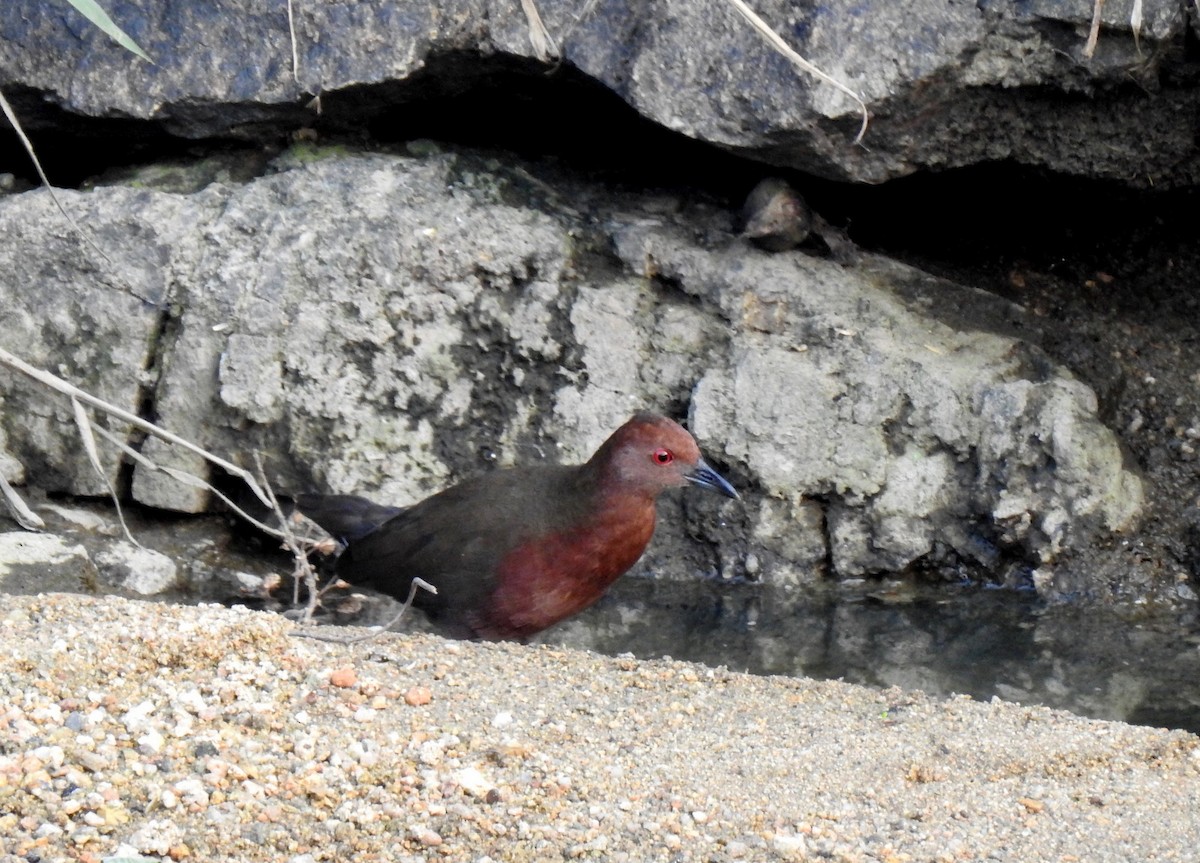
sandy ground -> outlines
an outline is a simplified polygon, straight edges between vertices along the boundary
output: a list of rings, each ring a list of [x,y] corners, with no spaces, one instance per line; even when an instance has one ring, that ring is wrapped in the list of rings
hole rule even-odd
[[[184,607],[58,594],[7,598],[0,616],[0,862],[136,858],[238,861],[457,861],[556,860],[1115,861],[1200,860],[1200,737],[1088,719],[1050,710],[800,679],[754,677],[685,663],[612,658],[547,647],[460,643],[421,634],[343,645],[292,637],[294,626],[277,615],[212,606]]]

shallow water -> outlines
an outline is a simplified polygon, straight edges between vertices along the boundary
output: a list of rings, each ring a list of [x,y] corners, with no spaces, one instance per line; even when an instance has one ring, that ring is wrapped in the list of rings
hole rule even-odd
[[[1048,605],[1025,593],[943,585],[924,589],[875,582],[839,583],[807,591],[774,589],[752,584],[713,582],[670,582],[626,575],[593,609],[542,634],[538,641],[644,658],[673,657],[752,673],[834,678],[878,687],[897,686],[938,695],[960,694],[1062,708],[1084,716],[1200,732],[1200,615],[1154,615],[1144,611]],[[260,550],[244,555],[210,539],[213,523],[198,521],[175,526],[173,537],[180,547],[166,546],[175,559],[189,561],[191,590],[158,600],[237,602],[237,580],[221,576],[230,572],[282,573],[285,565]],[[60,591],[131,593],[97,582],[91,568],[77,572],[67,565],[14,574],[0,581],[0,594]],[[363,625],[391,618],[395,607],[368,604],[364,612],[340,618]]]
[[[815,593],[775,590],[749,584],[664,582],[628,577],[618,582],[606,598],[580,617],[543,634],[539,641],[590,649],[607,654],[631,653],[642,658],[670,657],[759,674],[801,675],[885,687],[893,685],[940,695],[959,693],[983,700],[993,698],[1065,709],[1085,716],[1200,732],[1200,622],[1196,618],[1049,605],[1011,591],[940,587],[936,592],[903,589],[868,592],[865,586]]]

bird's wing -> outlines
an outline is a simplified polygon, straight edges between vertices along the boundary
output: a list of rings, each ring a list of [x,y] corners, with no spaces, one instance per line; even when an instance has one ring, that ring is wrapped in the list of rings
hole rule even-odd
[[[513,549],[532,538],[560,530],[579,519],[577,497],[560,491],[573,478],[570,469],[548,467],[515,471],[497,471],[460,484],[402,510],[357,541],[352,541],[338,563],[338,574],[352,583],[366,582],[399,598],[406,597],[412,578],[419,577],[438,588],[438,597],[419,593],[419,604],[430,609],[468,609],[476,607],[493,591],[496,566]]]

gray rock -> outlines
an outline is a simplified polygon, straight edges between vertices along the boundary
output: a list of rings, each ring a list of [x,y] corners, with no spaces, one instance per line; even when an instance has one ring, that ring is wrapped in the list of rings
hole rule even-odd
[[[142,596],[156,596],[180,587],[178,567],[172,559],[159,551],[134,545],[127,541],[117,541],[94,553],[94,561],[101,578],[106,582]]]
[[[8,198],[0,208],[0,230],[9,240],[0,247],[0,267],[5,273],[0,294],[0,318],[5,322],[4,347],[31,365],[51,373],[125,411],[140,412],[156,361],[162,315],[169,300],[173,260],[196,245],[183,243],[178,231],[192,231],[188,218],[202,218],[204,196],[185,198],[115,187],[91,195],[58,190],[63,203],[111,258],[108,262],[72,232],[44,189]],[[108,485],[92,469],[78,433],[63,433],[75,425],[70,400],[5,368],[0,368],[0,387],[5,395],[4,424],[8,454],[21,462],[40,487],[89,495],[107,495]],[[105,464],[109,482],[118,482],[118,460],[114,455]],[[99,416],[98,422],[124,438],[122,425]]]
[[[745,466],[770,497],[785,501],[815,495],[830,500],[827,539],[834,571],[842,576],[903,569],[943,543],[970,560],[996,542],[1023,549],[1033,560],[1054,560],[1062,549],[1106,531],[1130,529],[1142,503],[1141,479],[1126,469],[1116,438],[1097,419],[1094,393],[1030,345],[992,332],[950,329],[888,291],[888,283],[910,283],[921,274],[883,259],[864,258],[859,269],[847,269],[815,258],[749,253],[733,245],[714,251],[698,249],[675,230],[635,226],[617,234],[617,251],[632,266],[646,258],[685,289],[718,306],[733,326],[726,363],[712,362],[697,386],[692,411],[695,432],[703,439],[722,442],[727,457]],[[971,304],[973,291],[929,277],[930,287],[949,305]]]
[[[78,529],[110,536],[116,536],[121,530],[110,516],[102,515],[90,509],[79,507],[66,507],[47,502],[41,502],[37,507],[40,511],[51,514],[61,520],[68,529]]]
[[[469,409],[477,393],[515,382],[511,411],[531,418],[545,375],[526,375],[526,369],[554,365],[563,347],[551,331],[564,325],[559,283],[567,238],[545,213],[480,202],[496,178],[449,175],[453,162],[363,156],[312,162],[224,193],[224,213],[202,228],[205,240],[220,248],[179,279],[182,308],[155,405],[160,421],[214,451],[239,453],[248,464],[251,452],[262,451],[285,489],[318,485],[341,491],[373,489],[386,498],[409,499],[436,489],[450,474],[439,448],[455,444],[435,438],[435,429],[458,429],[461,451],[504,450],[524,428],[519,419],[511,429],[474,429]],[[143,502],[185,510],[202,507],[202,495],[182,490],[167,476],[136,471],[133,492]],[[144,451],[164,464],[204,474],[200,459],[151,440]]]
[[[0,591],[7,594],[36,593],[51,591],[79,592],[88,588],[95,580],[95,569],[84,547],[55,534],[8,531],[0,534]]]
[[[94,341],[57,359],[32,325],[24,343],[50,366],[73,368],[95,387],[115,388],[94,356],[128,357],[119,373],[134,394],[147,344],[154,345],[153,411],[165,427],[224,457],[250,464],[259,452],[277,488],[359,492],[399,505],[497,463],[581,460],[635,408],[688,411],[702,447],[731,470],[746,495],[745,509],[690,501],[685,511],[664,507],[664,529],[645,567],[664,572],[751,573],[776,583],[900,570],[948,551],[989,568],[1006,559],[1046,565],[1132,525],[1143,500],[1140,479],[1125,467],[1115,437],[1097,420],[1094,394],[1036,348],[1008,333],[1021,308],[871,255],[846,265],[797,253],[763,254],[732,235],[729,215],[631,195],[606,201],[577,183],[546,199],[546,182],[466,156],[329,155],[326,159],[283,158],[272,173],[238,188],[215,185],[191,196],[101,188],[77,202],[98,234],[142,239],[128,260],[135,280],[147,247],[162,248],[150,287],[172,285],[171,316],[155,316],[149,303],[133,327],[121,291],[74,279],[83,251],[14,232],[4,278],[23,285],[39,270],[45,295],[0,291],[10,318],[33,321],[39,304],[73,303],[73,290],[89,298]],[[41,483],[82,493],[94,488],[69,422],[31,427],[7,412],[2,421],[11,447],[42,465]],[[142,503],[188,511],[207,506],[206,494],[136,465],[132,493]],[[208,475],[200,458],[152,439],[142,450],[159,463]],[[46,203],[33,193],[0,202],[0,224],[22,225]],[[955,328],[938,318],[955,308]]]
[[[553,84],[575,84],[580,76],[602,84],[642,115],[670,129],[773,164],[829,177],[878,182],[920,170],[1010,160],[1063,172],[1158,186],[1193,182],[1198,173],[1191,122],[1199,100],[1188,79],[1184,42],[1189,20],[1180,4],[1145,3],[1139,42],[1131,26],[1132,0],[1106,3],[1095,53],[1085,56],[1092,4],[1052,0],[947,4],[938,0],[803,6],[778,0],[755,3],[756,10],[797,52],[865,98],[874,117],[863,146],[852,142],[859,126],[858,107],[849,96],[797,69],[774,50],[725,2],[701,4],[660,0],[632,7],[620,4],[539,4],[543,18],[562,55]],[[0,83],[17,101],[18,113],[34,126],[64,126],[62,113],[147,119],[176,135],[267,140],[319,119],[305,104],[317,93],[328,121],[357,127],[424,99],[435,100],[510,76],[506,92],[526,90],[529,76],[543,73],[519,4],[461,0],[422,8],[397,0],[374,0],[352,4],[297,4],[294,46],[285,13],[252,0],[220,0],[200,5],[182,0],[119,9],[118,20],[159,63],[151,65],[132,58],[77,13],[32,0],[15,0],[0,7]]]

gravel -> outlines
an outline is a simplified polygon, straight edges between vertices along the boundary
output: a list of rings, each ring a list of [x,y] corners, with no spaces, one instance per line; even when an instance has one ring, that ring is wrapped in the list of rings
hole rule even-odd
[[[214,606],[185,607],[55,594],[7,598],[0,616],[0,863],[148,858],[236,861],[547,861],[551,860],[1118,861],[1200,861],[1200,738],[1188,734],[1086,719],[1048,709],[802,679],[757,677],[687,663],[603,657],[554,647],[454,642],[427,635],[394,635],[350,646],[295,637],[293,624],[274,614]]]

